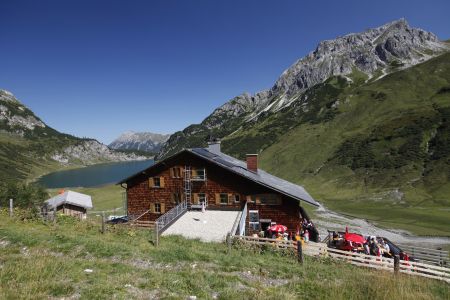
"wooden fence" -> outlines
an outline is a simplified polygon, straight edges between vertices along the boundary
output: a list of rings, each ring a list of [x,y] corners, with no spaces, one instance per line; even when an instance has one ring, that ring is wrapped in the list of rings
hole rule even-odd
[[[449,252],[444,250],[439,250],[426,248],[407,245],[399,245],[399,247],[413,257],[417,259],[421,262],[429,264],[434,264],[440,266],[445,266],[450,267]]]
[[[327,247],[327,244],[323,243],[308,242],[308,243],[303,244],[301,252],[305,255],[319,257],[331,257],[335,259],[339,259],[360,267],[365,267],[383,270],[392,272],[396,270],[394,259],[361,254]],[[398,268],[398,272],[412,275],[419,276],[441,280],[450,283],[450,268],[423,263],[399,260]],[[297,242],[293,241],[277,240],[265,238],[242,236],[233,236],[233,238],[249,244],[262,245],[270,245],[277,249],[297,249]]]

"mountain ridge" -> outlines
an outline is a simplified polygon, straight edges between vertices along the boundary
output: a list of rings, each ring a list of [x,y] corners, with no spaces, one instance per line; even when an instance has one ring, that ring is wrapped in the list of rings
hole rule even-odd
[[[161,134],[149,132],[142,132],[126,131],[108,145],[111,149],[120,150],[135,150],[152,153],[157,153],[161,148],[170,136],[170,134]]]
[[[157,157],[162,158],[174,153],[184,147],[193,147],[205,144],[205,138],[211,134],[220,138],[237,130],[245,123],[257,120],[261,115],[275,113],[299,100],[305,91],[333,76],[341,75],[351,81],[353,77],[367,77],[363,80],[376,80],[388,74],[423,62],[449,49],[448,45],[441,41],[432,33],[416,28],[411,28],[404,18],[363,32],[348,34],[332,40],[321,41],[316,48],[304,57],[298,60],[281,74],[271,89],[261,91],[252,95],[244,93],[233,98],[217,108],[199,124],[193,124],[180,131],[173,134],[162,148]]]
[[[80,138],[67,134],[61,133],[47,125],[27,107],[10,92],[5,90],[0,90],[0,180],[17,180],[29,178],[36,172],[45,172],[68,166],[81,166],[104,162],[136,160],[146,159],[146,157],[118,152],[110,149],[105,145],[94,139]]]

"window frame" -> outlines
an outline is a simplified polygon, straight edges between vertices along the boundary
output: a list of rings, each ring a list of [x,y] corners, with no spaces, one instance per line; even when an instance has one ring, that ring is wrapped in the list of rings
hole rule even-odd
[[[249,215],[249,228],[252,230],[259,231],[261,228],[259,213],[259,210],[250,210],[248,211]],[[255,214],[256,212],[257,220],[258,221],[252,220],[251,215],[251,214]]]
[[[259,210],[249,210],[249,223],[260,223],[259,212]],[[251,216],[252,212],[254,215],[256,212],[257,220],[258,221],[253,220],[253,222]]]
[[[282,203],[281,197],[277,194],[260,194],[259,197],[261,206],[262,205],[271,205],[269,206],[281,205]]]
[[[234,197],[234,203],[240,203],[241,202],[240,197],[240,195],[239,194],[235,194]]]
[[[161,203],[157,202],[159,203],[154,203],[154,212],[160,214],[161,214]]]
[[[206,169],[204,168],[195,168],[195,177],[193,177],[193,179],[198,180],[205,180],[206,176]]]
[[[206,206],[207,202],[207,194],[203,192],[201,193],[197,193],[198,197],[198,202],[201,206],[202,201],[202,197],[203,197],[203,201],[205,204]]]
[[[220,193],[220,204],[223,205],[228,205],[228,193]],[[225,202],[221,201],[224,199],[225,199]]]
[[[182,178],[182,174],[181,167],[173,167],[172,170],[172,178]]]
[[[182,193],[178,192],[171,193],[173,194],[173,200],[175,204],[176,205],[180,204],[182,201]]]
[[[161,182],[160,177],[153,177],[153,187],[158,188],[162,187],[161,186]],[[157,182],[158,184],[155,183]]]

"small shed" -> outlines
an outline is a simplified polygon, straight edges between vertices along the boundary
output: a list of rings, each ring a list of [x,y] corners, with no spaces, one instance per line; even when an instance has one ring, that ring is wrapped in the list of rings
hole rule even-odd
[[[56,212],[60,212],[66,215],[77,217],[81,219],[86,219],[87,215],[87,209],[92,208],[92,201],[91,196],[84,194],[72,191],[65,191],[56,196],[49,199],[45,201],[46,205],[46,210],[56,210]]]

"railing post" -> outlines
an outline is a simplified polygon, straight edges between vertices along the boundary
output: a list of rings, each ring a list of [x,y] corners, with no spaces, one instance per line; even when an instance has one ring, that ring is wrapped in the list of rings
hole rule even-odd
[[[159,226],[157,221],[155,225],[155,233],[156,237],[155,242],[156,247],[160,246],[159,245],[159,228],[158,228]]]
[[[10,217],[13,217],[13,199],[9,199],[9,213]]]
[[[397,274],[399,273],[400,267],[400,258],[398,254],[396,255],[394,255],[394,273]]]
[[[298,263],[303,264],[303,256],[302,245],[301,241],[297,241],[297,255]]]
[[[101,215],[102,220],[101,233],[104,234],[105,232],[105,212],[103,211]]]

